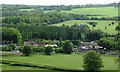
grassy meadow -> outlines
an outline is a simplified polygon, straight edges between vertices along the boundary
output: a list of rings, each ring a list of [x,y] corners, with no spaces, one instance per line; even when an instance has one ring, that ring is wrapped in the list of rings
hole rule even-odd
[[[84,54],[74,54],[70,55],[62,54],[55,54],[51,56],[47,55],[43,55],[39,54],[41,55],[37,54],[39,55],[33,55],[29,57],[21,56],[11,56],[3,57],[3,60],[7,60],[11,61],[22,62],[33,64],[40,65],[44,65],[57,67],[61,68],[72,69],[78,69],[83,70],[82,65],[83,65],[83,61],[81,60],[84,58],[82,58]],[[101,69],[104,70],[116,70],[118,69],[118,65],[119,64],[115,63],[115,58],[117,57],[110,56],[106,56],[102,55],[101,57],[102,57],[104,68]],[[5,66],[3,66],[3,69],[8,68]]]
[[[105,17],[109,17],[118,16],[118,8],[116,7],[101,7],[97,8],[93,7],[95,8],[77,8],[70,10],[62,10],[61,12],[71,13],[76,14],[80,14],[89,15],[100,15],[101,18],[102,17],[104,16]],[[55,10],[46,10],[48,11],[43,11],[46,12],[55,12]],[[98,18],[99,16],[97,16]]]
[[[33,11],[35,9],[20,9],[17,11]]]
[[[91,30],[92,29],[98,30],[97,29],[101,30],[110,34],[115,34],[117,31],[115,29],[118,23],[114,21],[102,20],[69,20],[71,21],[60,22],[62,23],[53,24],[53,26],[62,26],[63,24],[66,25],[70,26],[76,24],[80,25],[81,24],[85,24],[89,26]],[[86,22],[97,22],[97,24],[95,28],[94,28]],[[110,23],[114,22],[116,24],[113,25]],[[111,24],[111,26],[108,25]],[[104,28],[107,27],[107,29]]]
[[[0,66],[2,66],[2,70],[46,70],[48,69],[36,68],[30,67],[18,66],[13,66],[6,64],[1,64]]]

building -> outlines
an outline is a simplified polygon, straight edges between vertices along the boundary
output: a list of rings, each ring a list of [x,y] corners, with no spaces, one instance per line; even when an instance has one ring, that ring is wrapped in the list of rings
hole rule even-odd
[[[74,53],[75,52],[79,52],[89,50],[101,50],[102,49],[103,51],[103,47],[99,46],[98,43],[92,42],[81,42],[80,47],[76,48],[73,48]]]

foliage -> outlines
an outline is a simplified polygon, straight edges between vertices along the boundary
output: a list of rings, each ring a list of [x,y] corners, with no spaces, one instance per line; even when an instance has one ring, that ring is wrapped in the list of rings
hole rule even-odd
[[[55,48],[55,53],[64,53],[63,48]]]
[[[116,49],[119,50],[120,50],[120,37],[117,41],[117,44]]]
[[[86,34],[88,30],[88,28],[84,27],[86,28],[79,28],[67,27],[63,27],[49,26],[37,26],[23,25],[6,25],[9,27],[14,27],[18,29],[21,33],[24,40],[27,39],[37,38],[42,39],[57,40],[59,40],[61,36],[62,40],[74,40],[81,39],[81,33]]]
[[[114,49],[115,47],[115,41],[108,38],[101,38],[98,42],[98,44],[104,48],[108,49],[106,50]]]
[[[16,45],[12,43],[13,44],[9,44],[8,47],[9,48],[13,50],[15,50],[16,46]]]
[[[46,49],[44,51],[46,55],[51,55],[51,54],[53,50],[52,51],[52,47],[48,46],[44,48]]]
[[[24,24],[25,24],[28,25],[26,24],[33,25],[44,25],[42,26],[47,25],[54,24],[59,22],[63,22],[69,20],[78,19],[76,18],[83,19],[88,18],[86,16],[82,15],[71,14],[60,12],[54,12],[52,13],[41,13],[40,16],[37,12],[37,14],[33,14],[21,16],[12,16],[6,17],[2,19],[4,25],[5,24],[17,24],[15,25],[21,24],[19,25]]]
[[[98,40],[103,37],[107,35],[106,34],[99,30],[93,30],[89,32],[86,38],[90,41]]]
[[[62,47],[62,37],[60,37],[59,42],[59,46]]]
[[[9,43],[7,44],[12,43],[21,43],[22,39],[21,33],[20,33],[18,29],[14,28],[12,28],[2,27],[2,42],[5,43]]]
[[[92,27],[96,27],[97,23],[98,22],[86,22],[90,25],[92,25]]]
[[[12,51],[12,48],[7,46],[3,47],[2,46],[2,51]]]
[[[25,56],[30,56],[31,52],[32,54],[32,50],[31,46],[27,45],[25,45],[22,51]]]
[[[118,25],[117,27],[116,25],[116,30],[120,31],[120,25]]]
[[[72,44],[68,41],[66,41],[63,47],[63,49],[64,53],[69,54],[73,53],[72,52]]]
[[[40,52],[38,53],[43,52],[44,52],[44,47],[39,47],[41,46],[37,47],[31,47],[33,48],[33,52]]]
[[[102,66],[103,68],[102,60],[99,53],[98,53],[94,51],[90,51],[86,53],[83,57],[83,61],[84,65],[83,66],[86,71],[94,72],[95,71],[99,71]]]
[[[80,40],[70,40],[71,43],[73,43],[73,45],[79,46],[81,42]]]

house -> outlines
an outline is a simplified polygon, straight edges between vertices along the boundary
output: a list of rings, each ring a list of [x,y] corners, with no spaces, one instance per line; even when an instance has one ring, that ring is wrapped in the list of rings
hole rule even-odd
[[[28,45],[27,44],[29,45],[36,46],[45,46],[46,44],[47,43],[39,42],[26,41],[25,43],[24,41],[24,45]]]
[[[27,45],[28,43],[28,45],[37,46],[41,46],[48,47],[46,46],[54,47],[58,47],[58,45],[56,44],[49,44],[42,42],[37,42],[27,41],[23,43],[25,44],[23,45]]]
[[[81,42],[80,47],[80,49],[99,49],[104,47],[99,46],[98,43],[92,42]]]
[[[77,48],[73,48],[74,53],[75,52],[79,52],[89,50],[100,50],[104,48],[100,46],[99,47],[98,43],[92,42],[81,42],[80,45],[81,46]]]
[[[44,46],[47,47],[49,46],[52,47],[58,47],[58,45],[56,44],[48,44],[46,45]]]

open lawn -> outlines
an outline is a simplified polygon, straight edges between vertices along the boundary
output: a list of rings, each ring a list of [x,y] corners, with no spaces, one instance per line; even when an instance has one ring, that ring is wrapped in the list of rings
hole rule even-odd
[[[79,14],[90,15],[97,15],[106,16],[110,17],[114,16],[118,16],[118,8],[116,7],[101,7],[97,8],[78,8],[70,10],[62,10],[61,12],[71,13],[75,14]],[[43,11],[46,12],[54,12],[56,10],[46,10],[48,11]],[[98,16],[98,17],[99,17],[100,16]]]
[[[98,30],[97,29],[101,30],[110,34],[115,34],[117,31],[115,29],[118,23],[114,21],[100,20],[69,20],[71,21],[67,21],[55,24],[51,24],[54,26],[62,26],[64,24],[70,26],[76,24],[80,25],[81,24],[86,24],[92,29]],[[95,28],[94,28],[86,22],[97,22],[97,24]],[[112,22],[116,23],[113,25],[110,23]],[[108,25],[111,24],[111,26]],[[107,29],[104,28],[107,27]]]
[[[39,65],[45,65],[57,67],[69,69],[75,69],[73,68],[83,70],[82,65],[83,65],[83,61],[82,60],[83,54],[74,54],[70,55],[62,54],[55,54],[50,56],[48,55],[43,55],[39,54],[37,55],[33,55],[28,57],[22,56],[7,56],[3,57],[3,60],[7,60],[12,61],[22,62],[34,64]],[[117,57],[107,56],[103,56],[102,54],[101,58],[102,57],[104,68],[101,69],[104,70],[116,70],[118,69],[118,65],[119,64],[115,63],[115,58]]]

